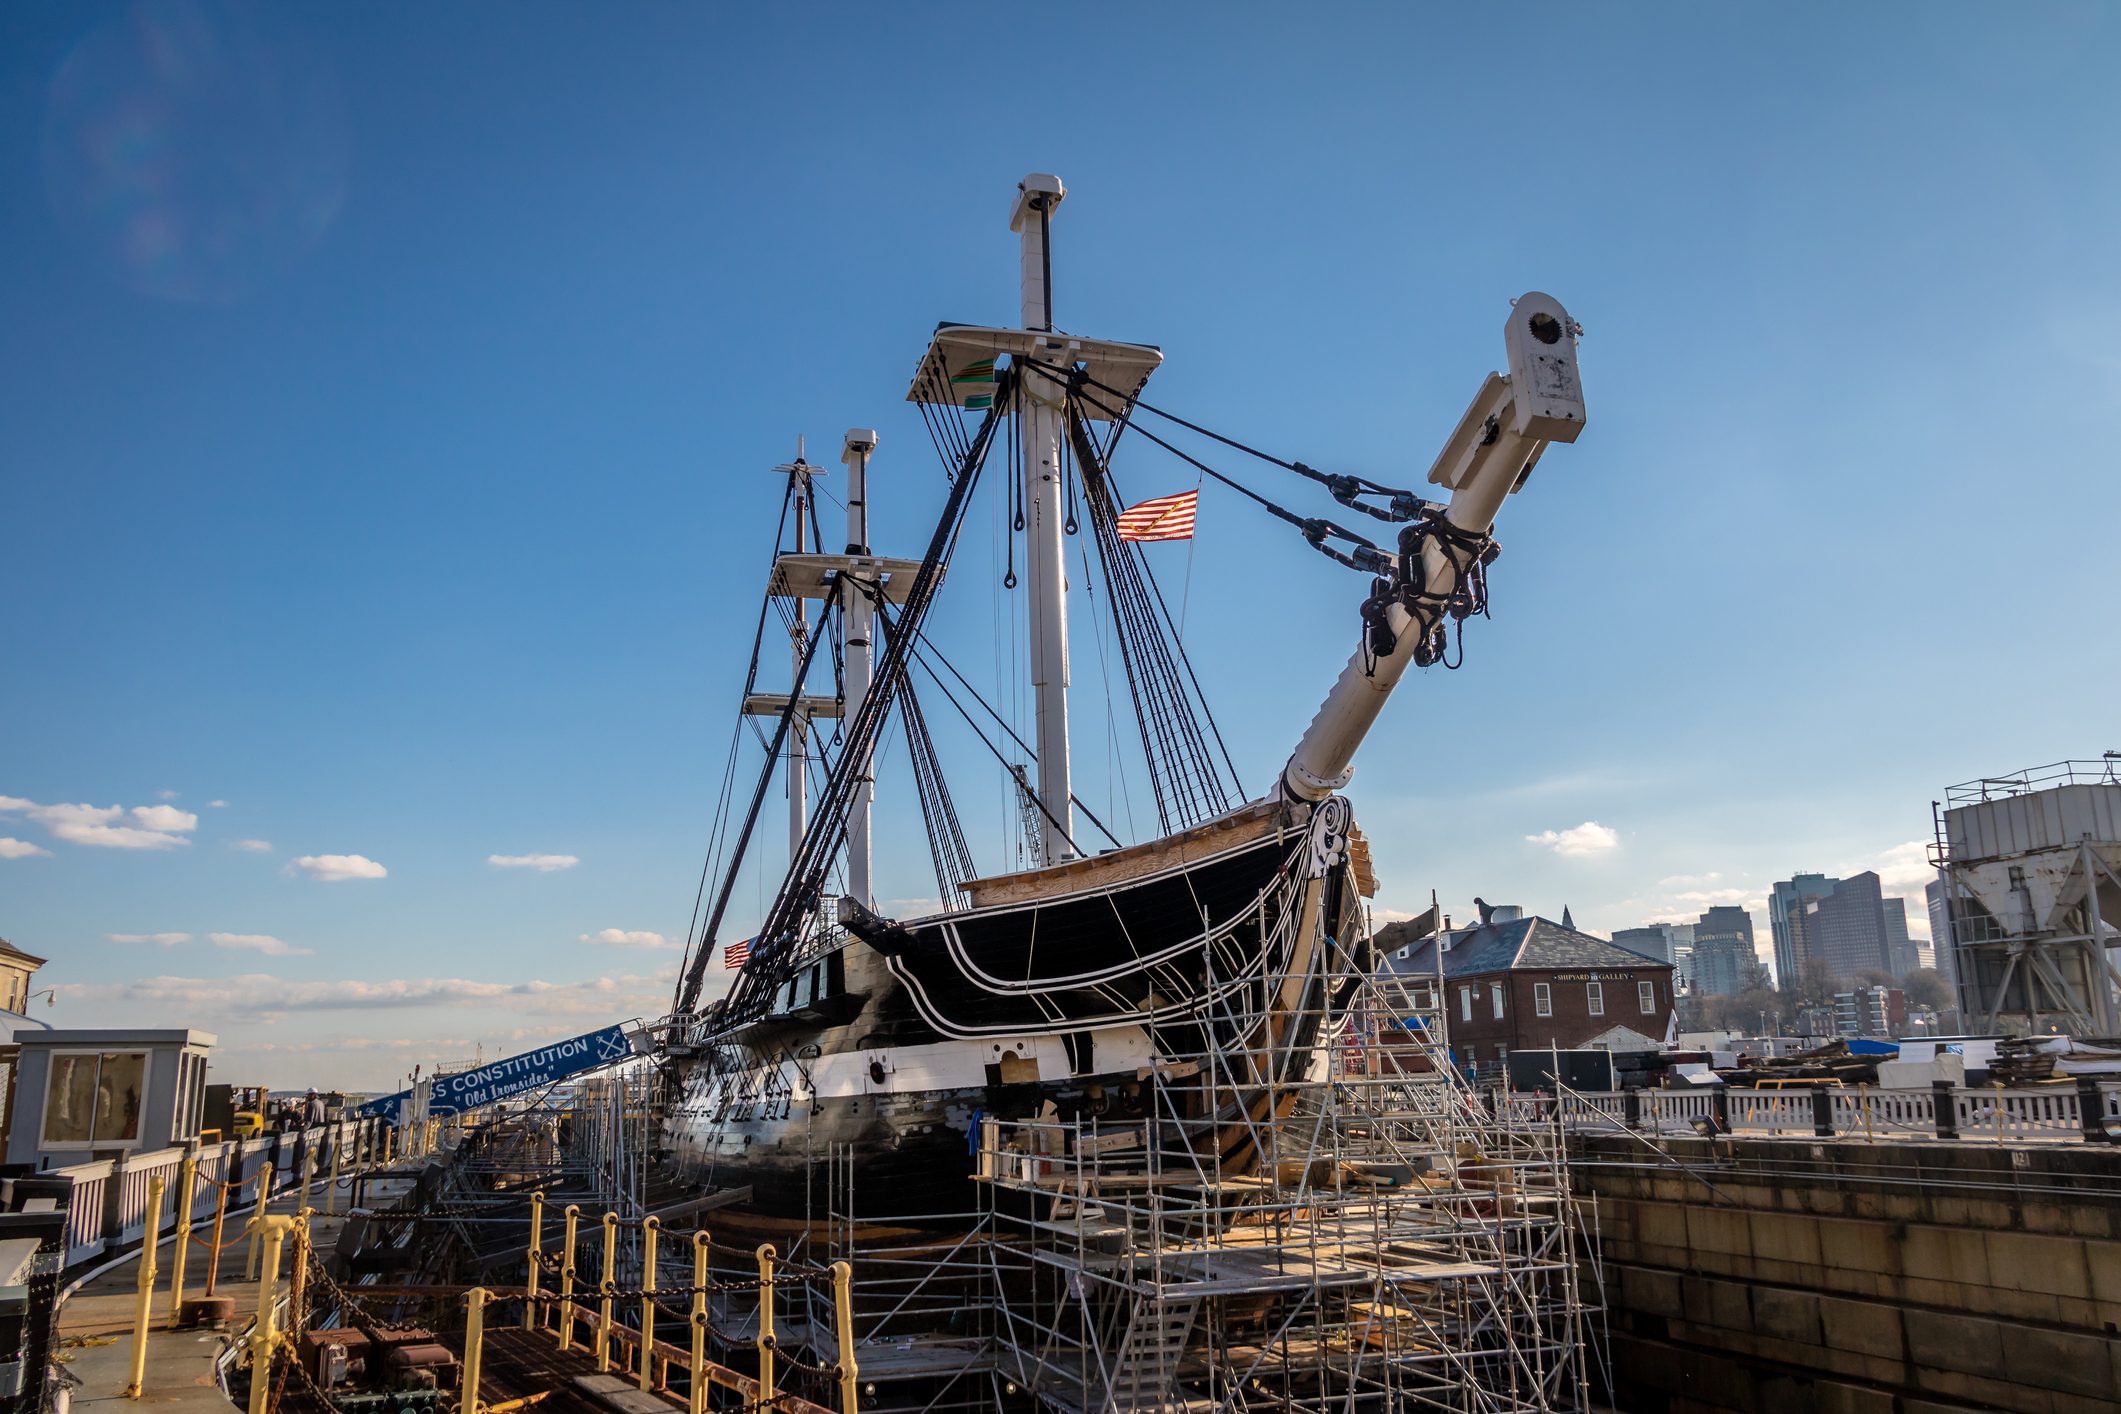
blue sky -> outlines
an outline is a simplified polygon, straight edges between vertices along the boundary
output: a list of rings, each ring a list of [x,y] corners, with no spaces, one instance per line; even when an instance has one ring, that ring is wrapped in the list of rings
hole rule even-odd
[[[1008,200],[1026,170],[1059,171],[1071,193],[1056,223],[1056,314],[1071,331],[1161,344],[1160,402],[1285,455],[1414,487],[1499,347],[1508,298],[1545,288],[1582,320],[1590,424],[1504,511],[1493,620],[1473,626],[1465,671],[1412,676],[1359,760],[1353,795],[1386,879],[1381,908],[1486,895],[1605,929],[1747,901],[1792,870],[1877,868],[1917,892],[1931,800],[1952,781],[2114,747],[2114,454],[2121,101],[2103,68],[2121,25],[2104,7],[1523,7],[1458,16],[1412,7],[1059,7],[1038,12],[1051,80],[1027,85],[1007,12],[868,7],[169,4],[9,6],[0,21],[0,522],[7,539],[0,682],[1,934],[50,959],[60,1024],[187,1020],[222,1034],[225,1078],[383,1085],[417,1062],[506,1049],[657,1009],[687,929],[779,490],[766,468],[855,424],[878,427],[876,545],[917,554],[945,484],[903,388],[936,320],[1008,322],[1016,309]],[[1270,780],[1353,642],[1361,582],[1211,485],[1196,544],[1155,550],[1248,786]],[[988,501],[937,621],[989,684],[1016,613],[997,585]],[[1077,641],[1075,730],[1086,798],[1120,812],[1093,642]],[[935,888],[909,815],[882,842],[879,893],[909,907]],[[1138,445],[1118,470],[1136,496],[1186,488],[1192,474]],[[975,825],[998,811],[995,771],[951,742]],[[1330,508],[1272,471],[1219,462],[1298,507]],[[570,867],[496,867],[493,856],[572,856]]]

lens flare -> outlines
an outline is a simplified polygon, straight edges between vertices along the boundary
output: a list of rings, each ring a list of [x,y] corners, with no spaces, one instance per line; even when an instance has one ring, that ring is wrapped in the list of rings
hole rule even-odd
[[[331,68],[304,46],[272,30],[269,10],[191,0],[143,0],[85,36],[54,73],[46,104],[42,154],[48,192],[60,227],[140,293],[176,302],[225,303],[241,299],[295,267],[333,224],[345,201],[351,141],[343,98]]]

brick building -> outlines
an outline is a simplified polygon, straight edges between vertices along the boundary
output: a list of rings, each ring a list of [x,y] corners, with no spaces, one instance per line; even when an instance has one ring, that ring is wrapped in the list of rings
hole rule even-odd
[[[1518,916],[1515,909],[1495,908],[1485,923],[1442,935],[1443,1006],[1451,1049],[1459,1064],[1484,1076],[1498,1072],[1510,1050],[1600,1046],[1618,1051],[1654,1047],[1665,1037],[1673,1012],[1672,965],[1644,957],[1612,943],[1543,918]],[[1379,930],[1386,965],[1404,974],[1419,1006],[1433,999],[1438,963],[1436,938],[1392,948],[1388,930]]]

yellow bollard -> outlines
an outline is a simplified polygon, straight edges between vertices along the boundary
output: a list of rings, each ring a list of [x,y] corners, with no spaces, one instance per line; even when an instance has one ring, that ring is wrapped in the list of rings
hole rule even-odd
[[[758,1406],[762,1409],[769,1408],[773,1400],[776,1380],[774,1364],[775,1341],[773,1317],[773,1267],[776,1250],[771,1244],[761,1244],[756,1251],[759,1273],[759,1293],[757,1347],[759,1390]]]
[[[576,1258],[579,1206],[570,1204],[565,1210],[564,1245],[564,1258],[562,1262],[559,1311],[560,1319],[558,1346],[563,1353],[570,1348],[575,1322],[575,1313],[572,1299],[576,1270]]]
[[[688,1414],[705,1414],[704,1366],[707,1329],[707,1288],[709,1281],[710,1238],[706,1230],[697,1230],[694,1235],[693,1290],[691,1313],[691,1341],[688,1394]]]
[[[643,1266],[638,1383],[643,1392],[653,1389],[653,1345],[656,1279],[656,1254],[659,1220],[652,1215],[644,1220]]]
[[[261,1264],[262,1277],[259,1287],[259,1308],[250,1342],[252,1380],[248,1407],[250,1414],[267,1414],[271,1386],[272,1354],[280,1339],[274,1328],[274,1311],[282,1243],[294,1220],[286,1218],[260,1218],[258,1234],[264,1249]]]
[[[303,1146],[303,1157],[300,1176],[300,1192],[297,1200],[298,1206],[307,1203],[314,1183],[315,1175],[315,1145],[313,1137],[306,1137]]]
[[[492,1296],[486,1288],[476,1287],[467,1292],[468,1307],[460,1408],[460,1414],[479,1414],[479,1389],[481,1374],[484,1316],[484,1309]]]
[[[151,1317],[154,1281],[157,1274],[156,1257],[159,1240],[166,1180],[160,1174],[150,1177],[148,1192],[148,1211],[139,1260],[138,1289],[130,1382],[125,1389],[125,1397],[136,1400],[141,1398],[147,1352],[148,1327]]]
[[[857,1414],[858,1364],[854,1346],[854,1333],[851,1303],[851,1264],[843,1260],[832,1263],[834,1283],[837,1331],[838,1373],[843,1414]]]
[[[527,1276],[523,1321],[524,1329],[535,1329],[542,1248],[542,1194],[534,1192],[530,1198],[530,1227],[527,1254]]]
[[[615,1283],[616,1231],[617,1221],[615,1213],[607,1211],[602,1218],[603,1243],[599,1314],[595,1344],[596,1368],[600,1373],[610,1369],[610,1335],[612,1331]]]
[[[251,1235],[246,1258],[246,1280],[255,1280],[258,1276],[260,1261],[259,1245],[256,1236],[267,1213],[273,1177],[275,1170],[268,1153],[267,1161],[261,1169],[258,1178],[258,1194],[255,1211],[247,1227]]]
[[[176,1324],[183,1299],[193,1209],[197,1164],[195,1154],[187,1154],[180,1168],[180,1187],[173,1256],[173,1268],[170,1289],[169,1320],[172,1327]]]

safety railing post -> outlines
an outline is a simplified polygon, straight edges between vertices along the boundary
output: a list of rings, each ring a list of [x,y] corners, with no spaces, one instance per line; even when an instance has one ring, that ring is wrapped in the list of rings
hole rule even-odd
[[[570,1348],[575,1324],[575,1311],[572,1298],[575,1287],[579,1205],[569,1204],[564,1211],[564,1254],[561,1269],[560,1284],[558,1348],[564,1352]]]
[[[776,1383],[773,1282],[775,1248],[770,1244],[762,1244],[756,1249],[759,1277],[757,1335],[756,1340],[759,1386],[758,1406],[762,1409],[770,1408]]]
[[[653,1366],[657,1241],[660,1220],[651,1215],[645,1218],[643,1226],[642,1287],[638,1381],[643,1392],[654,1389]]]
[[[154,1284],[157,1273],[156,1260],[166,1179],[156,1174],[149,1179],[147,1223],[143,1235],[140,1254],[130,1382],[125,1389],[125,1397],[138,1400],[141,1396],[147,1353],[148,1328],[150,1323]]]
[[[693,1294],[690,1319],[691,1329],[688,1394],[688,1414],[705,1414],[704,1369],[708,1319],[707,1308],[711,1243],[706,1230],[696,1230],[693,1236]]]
[[[342,1134],[335,1132],[330,1143],[330,1158],[328,1184],[324,1211],[327,1218],[335,1216],[337,1191],[340,1181]]]
[[[207,1259],[207,1270],[204,1294],[208,1299],[215,1295],[230,1185],[217,1179],[215,1183],[215,1196],[216,1202],[211,1241]]]
[[[255,1210],[247,1227],[252,1236],[248,1246],[246,1265],[246,1280],[256,1279],[260,1268],[260,1245],[256,1239],[267,1214],[275,1166],[269,1159],[260,1169],[258,1180],[258,1193]]]
[[[492,1294],[484,1287],[474,1287],[467,1294],[467,1318],[460,1408],[461,1414],[479,1414],[479,1390],[481,1375],[484,1322],[484,1312]]]
[[[298,1340],[306,1326],[306,1298],[312,1235],[310,1226],[315,1209],[305,1206],[298,1210],[293,1231],[294,1247],[289,1299],[289,1335]]]
[[[316,1164],[314,1130],[302,1135],[301,1143],[300,1178],[300,1194],[297,1200],[298,1207],[307,1203],[314,1183]]]
[[[851,1297],[852,1268],[849,1262],[840,1259],[832,1264],[835,1303],[838,1370],[842,1414],[856,1414],[858,1390],[858,1364],[855,1352]]]
[[[180,1167],[180,1171],[169,1308],[169,1321],[173,1327],[176,1323],[183,1299],[192,1218],[197,1167],[196,1149],[188,1149]]]
[[[542,1250],[542,1219],[543,1197],[541,1193],[533,1192],[530,1197],[530,1224],[526,1259],[527,1271],[523,1321],[524,1329],[535,1329]]]
[[[273,1353],[279,1340],[274,1318],[277,1285],[283,1242],[292,1220],[260,1218],[257,1233],[262,1249],[259,1307],[250,1341],[251,1367],[251,1386],[248,1406],[249,1414],[266,1414],[270,1393]]]
[[[2001,1080],[1992,1081],[1994,1099],[1993,1104],[1994,1133],[1996,1142],[2001,1145],[2005,1138],[2005,1087]]]
[[[599,1316],[597,1321],[595,1346],[596,1368],[601,1373],[610,1369],[610,1341],[613,1324],[617,1217],[615,1213],[607,1211],[602,1218],[603,1249],[601,1271]]]

